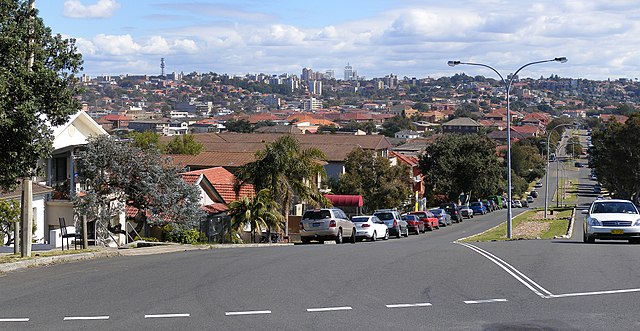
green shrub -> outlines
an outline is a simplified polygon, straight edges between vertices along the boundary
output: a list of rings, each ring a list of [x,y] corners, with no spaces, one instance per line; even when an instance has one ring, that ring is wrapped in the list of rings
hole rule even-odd
[[[187,244],[195,244],[199,242],[206,241],[206,235],[202,233],[195,229],[189,229],[182,225],[169,223],[162,227],[162,232],[164,241],[168,241],[173,242]]]

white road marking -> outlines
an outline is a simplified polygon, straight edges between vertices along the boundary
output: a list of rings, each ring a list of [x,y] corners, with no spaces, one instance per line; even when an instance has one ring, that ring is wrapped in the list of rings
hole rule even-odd
[[[612,294],[629,293],[636,292],[640,292],[640,289],[625,289],[623,290],[613,290],[603,291],[585,292],[571,293],[554,295],[548,296],[551,298],[558,298],[569,297],[584,296],[599,295]]]
[[[83,320],[107,320],[111,317],[107,316],[71,316],[67,317],[64,317],[63,319],[64,321]]]
[[[186,313],[188,314],[149,314],[144,316],[144,318],[169,318],[186,317],[190,317],[190,314]]]
[[[260,311],[243,311],[229,312],[225,312],[225,316],[245,315],[267,314],[271,314],[271,311],[269,310],[264,310]]]
[[[0,318],[0,322],[28,322],[29,320],[29,318]]]
[[[347,310],[351,310],[352,308],[353,307],[346,306],[344,307],[335,307],[317,308],[309,308],[308,307],[307,312],[317,312],[334,311]]]
[[[402,308],[417,307],[421,307],[432,306],[432,304],[430,303],[417,303],[413,304],[390,304],[385,306],[388,308]]]
[[[506,302],[509,300],[505,299],[489,299],[485,300],[474,300],[464,301],[465,304],[476,304],[487,303],[502,302]]]
[[[543,298],[550,298],[553,294],[532,280],[512,266],[507,263],[494,255],[480,248],[470,244],[466,243],[457,243],[471,249],[482,255],[500,267],[532,291],[539,296]]]

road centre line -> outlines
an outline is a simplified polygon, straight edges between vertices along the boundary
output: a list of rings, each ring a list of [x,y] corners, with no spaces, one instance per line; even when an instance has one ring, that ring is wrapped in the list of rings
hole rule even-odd
[[[457,243],[459,244],[473,250],[481,255],[485,257],[500,267],[532,291],[539,296],[543,298],[550,298],[553,294],[535,282],[519,271],[514,267],[492,254],[480,248],[470,244],[466,243]]]
[[[63,321],[86,320],[107,320],[111,317],[107,316],[69,316],[63,318]]]
[[[186,313],[188,314],[149,314],[144,316],[145,320],[147,318],[169,318],[186,317],[190,317],[190,314]]]
[[[319,312],[334,311],[347,310],[351,310],[352,308],[353,307],[345,306],[343,307],[334,307],[316,308],[309,308],[308,307],[307,312]]]
[[[505,299],[489,299],[485,300],[474,300],[464,301],[465,304],[478,304],[487,303],[502,302],[506,302],[509,300]]]
[[[271,310],[263,310],[261,311],[243,311],[229,312],[225,312],[225,316],[247,315],[267,314],[271,314]]]
[[[31,319],[27,318],[0,318],[0,322],[27,322]]]
[[[550,295],[549,298],[560,298],[569,297],[586,296],[597,295],[614,294],[627,293],[640,292],[640,287],[635,289],[613,290],[602,291],[586,292],[571,293],[554,295]]]
[[[385,306],[388,308],[402,308],[417,307],[421,307],[432,306],[432,304],[430,303],[417,303],[413,304],[390,304]]]

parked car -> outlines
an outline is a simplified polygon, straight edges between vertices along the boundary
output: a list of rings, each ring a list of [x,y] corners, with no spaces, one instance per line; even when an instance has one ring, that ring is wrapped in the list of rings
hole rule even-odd
[[[398,238],[402,236],[408,237],[409,233],[407,222],[401,219],[401,217],[397,210],[389,209],[382,209],[380,210],[376,210],[373,215],[378,217],[382,221],[383,221],[389,230],[389,234]]]
[[[487,212],[486,206],[481,202],[479,201],[475,201],[477,202],[471,202],[469,206],[473,211],[474,216],[476,214],[485,215]]]
[[[529,206],[528,202],[525,198],[524,200],[519,200],[522,207],[523,208],[528,208]]]
[[[597,239],[616,240],[621,239],[625,239],[632,243],[640,243],[640,215],[636,206],[630,200],[624,200],[613,199],[609,200],[595,200],[587,210],[582,210],[582,214],[586,214],[583,226],[583,241],[587,243],[592,243]]]
[[[487,200],[483,200],[482,202],[485,207],[486,207],[487,213],[493,212],[494,210],[491,205],[489,201]]]
[[[356,239],[368,239],[372,241],[376,241],[377,239],[381,239],[385,240],[389,239],[389,232],[387,227],[378,217],[371,215],[352,216],[352,221],[356,226]]]
[[[536,188],[540,188],[542,187],[542,183],[539,181],[533,186]]]
[[[439,223],[437,218],[429,211],[416,211],[407,213],[408,214],[415,215],[419,217],[420,217],[424,224],[425,228],[425,229],[430,231],[435,229],[439,229]]]
[[[407,222],[408,230],[413,233],[417,235],[421,233],[425,232],[425,227],[424,223],[421,219],[421,218],[415,215],[406,214],[401,216],[403,220]]]
[[[356,226],[346,215],[340,208],[327,208],[322,209],[307,210],[303,215],[300,225],[300,234],[302,242],[306,244],[313,240],[318,240],[321,244],[326,240],[335,240],[337,244],[342,244],[345,238],[349,238],[349,242],[356,243]]]
[[[463,221],[463,218],[459,211],[458,205],[456,203],[450,202],[451,203],[446,203],[441,205],[440,208],[445,210],[451,217],[452,221],[458,223]]]
[[[538,192],[534,190],[530,192],[530,196],[534,197],[532,198],[537,198],[538,196]]]
[[[512,208],[521,208],[523,207],[521,201],[519,200],[513,200],[512,204]]]
[[[438,208],[432,208],[434,209],[429,209],[429,210],[438,220],[440,226],[445,226],[450,225],[452,224],[451,217],[444,209]]]
[[[462,216],[469,219],[469,218],[473,218],[473,210],[467,205],[463,205],[459,207],[459,211]]]
[[[528,195],[530,196],[527,196],[526,201],[529,203],[533,203],[535,201],[533,196],[532,195]]]

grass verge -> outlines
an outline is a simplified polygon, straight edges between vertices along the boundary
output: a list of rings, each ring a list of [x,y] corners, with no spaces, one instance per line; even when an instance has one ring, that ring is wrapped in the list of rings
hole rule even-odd
[[[86,250],[64,250],[66,251],[59,250],[36,252],[32,252],[32,257],[26,257],[22,258],[19,254],[17,256],[16,254],[0,255],[0,263],[8,263],[28,260],[39,257],[45,257],[65,255],[71,255],[92,252],[98,251],[94,249],[88,249]]]
[[[568,230],[572,209],[552,209],[555,217],[554,219],[540,219],[538,214],[542,209],[535,209],[529,210],[513,218],[512,227],[512,240],[529,239],[552,239],[558,236],[565,235]],[[462,242],[504,241],[508,240],[506,237],[506,222],[505,222],[484,232],[464,239]]]

